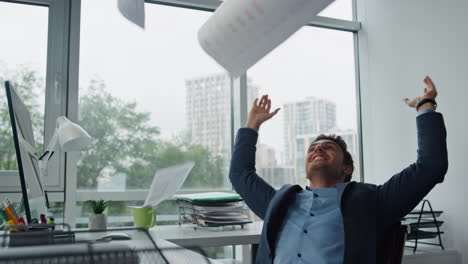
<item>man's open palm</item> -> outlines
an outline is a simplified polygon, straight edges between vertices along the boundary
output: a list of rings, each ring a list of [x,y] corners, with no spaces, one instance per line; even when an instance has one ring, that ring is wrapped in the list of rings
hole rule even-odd
[[[424,89],[424,95],[413,99],[405,98],[403,100],[407,105],[411,107],[415,107],[420,100],[425,99],[435,99],[437,95],[437,91],[435,86],[429,76],[426,76],[424,80],[423,79],[424,83],[428,86],[425,88]]]
[[[268,99],[268,95],[263,95],[260,100],[260,101],[256,98],[249,113],[247,122],[246,126],[249,127],[254,128],[258,130],[261,124],[272,117],[277,114],[280,109],[281,108],[278,108],[272,112],[270,112],[271,108],[271,101],[272,100]]]

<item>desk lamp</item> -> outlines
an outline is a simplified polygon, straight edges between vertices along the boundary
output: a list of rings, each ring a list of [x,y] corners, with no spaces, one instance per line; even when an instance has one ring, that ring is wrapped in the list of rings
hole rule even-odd
[[[54,153],[57,143],[59,143],[60,149],[65,152],[76,151],[82,150],[91,145],[92,139],[88,133],[80,126],[74,123],[69,120],[64,116],[59,116],[56,121],[56,127],[54,133],[50,142],[46,150],[43,155],[39,159],[40,164],[42,179],[47,175],[47,165]]]

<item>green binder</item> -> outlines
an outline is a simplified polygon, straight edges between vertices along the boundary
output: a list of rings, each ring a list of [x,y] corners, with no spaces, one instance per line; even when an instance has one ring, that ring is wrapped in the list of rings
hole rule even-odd
[[[234,200],[241,200],[241,199],[240,195],[235,193],[221,192],[207,192],[205,193],[187,194],[179,195],[175,195],[176,198],[191,201],[215,201]]]

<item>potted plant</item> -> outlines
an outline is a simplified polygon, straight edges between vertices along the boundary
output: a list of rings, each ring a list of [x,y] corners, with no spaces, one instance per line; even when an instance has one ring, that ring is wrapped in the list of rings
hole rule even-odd
[[[103,213],[109,205],[110,201],[108,201],[100,199],[101,200],[89,200],[86,202],[91,208],[93,212],[93,213],[89,215],[89,229],[92,230],[102,230],[107,228],[107,216]]]

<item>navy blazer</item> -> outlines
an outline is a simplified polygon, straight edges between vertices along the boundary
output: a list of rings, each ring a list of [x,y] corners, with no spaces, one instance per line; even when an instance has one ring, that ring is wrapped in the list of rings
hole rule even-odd
[[[443,181],[448,168],[448,163],[446,143],[446,132],[443,117],[440,113],[432,112],[417,116],[418,148],[417,161],[392,177],[384,185],[377,185],[355,182],[348,184],[343,193],[341,200],[341,210],[343,217],[345,241],[344,264],[368,264],[380,262],[380,255],[385,233],[391,225],[397,223],[416,206],[429,192],[436,184]],[[278,232],[284,219],[287,208],[294,200],[296,193],[303,189],[298,185],[285,185],[277,191],[256,174],[255,165],[255,156],[258,133],[250,129],[242,128],[238,132],[232,155],[229,177],[235,189],[254,213],[264,220],[264,224],[255,263],[273,263]]]

